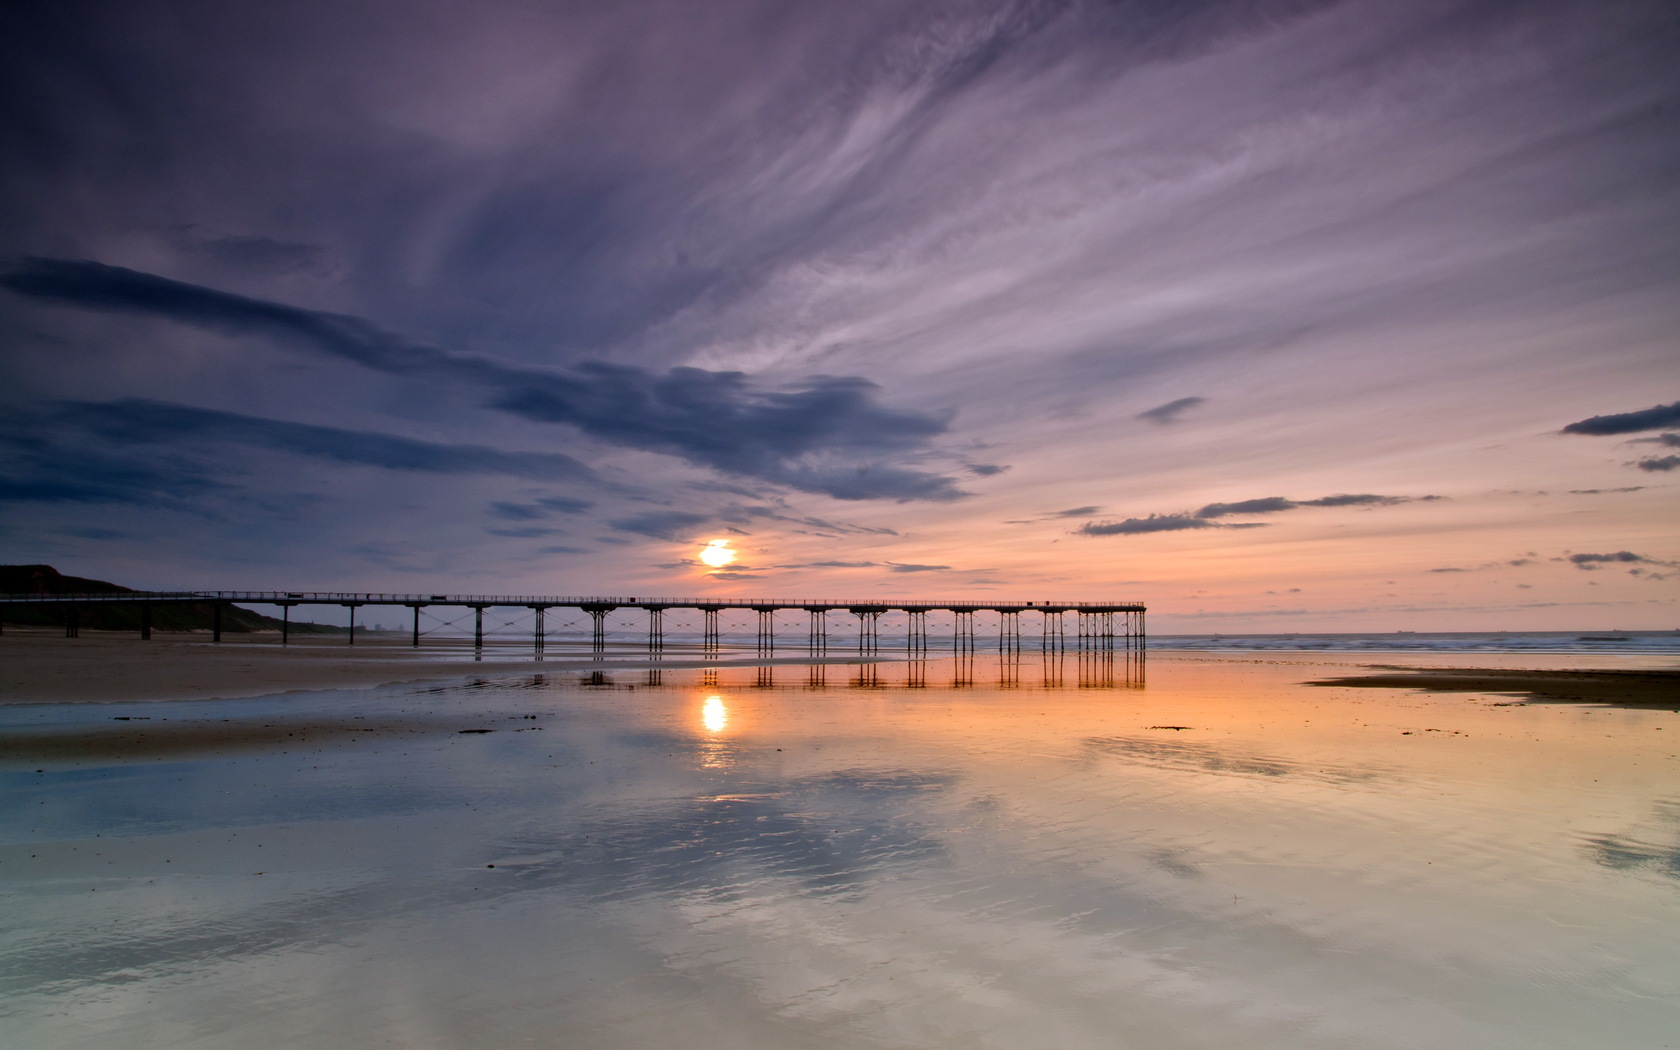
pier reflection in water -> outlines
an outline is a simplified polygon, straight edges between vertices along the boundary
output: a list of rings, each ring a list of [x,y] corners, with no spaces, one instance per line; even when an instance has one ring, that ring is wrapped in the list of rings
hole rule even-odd
[[[12,934],[0,946],[0,1009],[11,1045],[41,1047],[407,1046],[744,1047],[1550,1048],[1659,1046],[1680,1028],[1673,990],[1680,968],[1680,796],[1675,790],[1674,712],[1506,704],[1504,699],[1301,687],[1330,671],[1314,656],[1270,663],[1202,656],[1154,661],[1147,684],[1129,663],[1027,653],[911,662],[510,674],[469,683],[212,702],[2,708],[0,889]]]

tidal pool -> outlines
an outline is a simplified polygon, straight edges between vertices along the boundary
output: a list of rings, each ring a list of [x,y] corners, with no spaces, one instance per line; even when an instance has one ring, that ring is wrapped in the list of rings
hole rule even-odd
[[[1032,652],[1022,660],[602,674],[512,672],[458,685],[319,692],[248,700],[1,707],[0,1042],[9,1047],[834,1048],[1653,1048],[1680,1042],[1680,713],[1513,701],[1513,697],[1308,687],[1298,683],[1358,666],[1310,655],[1152,657],[1147,671],[1068,657],[1048,667]]]

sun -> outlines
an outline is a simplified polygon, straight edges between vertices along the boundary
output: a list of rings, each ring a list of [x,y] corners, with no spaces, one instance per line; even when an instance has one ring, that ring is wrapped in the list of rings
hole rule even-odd
[[[737,552],[728,547],[728,540],[711,540],[698,554],[700,561],[711,568],[718,568],[732,563],[737,558]]]

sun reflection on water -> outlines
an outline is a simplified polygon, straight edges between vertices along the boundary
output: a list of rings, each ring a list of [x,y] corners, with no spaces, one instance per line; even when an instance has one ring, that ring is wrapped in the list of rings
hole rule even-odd
[[[716,695],[706,697],[702,708],[701,720],[704,727],[709,733],[716,734],[720,733],[728,726],[728,710],[722,698]]]

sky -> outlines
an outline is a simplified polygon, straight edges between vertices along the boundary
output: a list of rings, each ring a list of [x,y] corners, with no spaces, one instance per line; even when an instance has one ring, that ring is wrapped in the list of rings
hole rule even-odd
[[[0,558],[141,587],[593,595],[1143,600],[1155,632],[1680,629],[1680,19],[1664,0],[1369,0],[813,2],[216,2],[9,3],[0,49]],[[713,569],[697,555],[721,539],[736,561]]]

